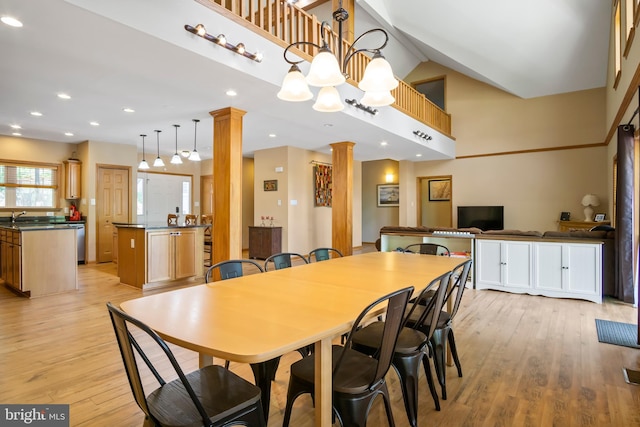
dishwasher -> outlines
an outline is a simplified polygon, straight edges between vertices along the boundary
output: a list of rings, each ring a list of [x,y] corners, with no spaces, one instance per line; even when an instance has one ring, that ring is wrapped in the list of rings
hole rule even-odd
[[[77,230],[76,228],[77,236],[76,234],[77,240],[77,258],[78,264],[85,264],[85,224],[77,224]]]

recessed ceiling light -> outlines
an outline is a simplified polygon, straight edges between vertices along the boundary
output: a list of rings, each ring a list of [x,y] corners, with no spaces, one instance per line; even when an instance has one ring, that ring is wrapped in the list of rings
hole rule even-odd
[[[232,97],[237,96],[237,92],[235,90],[231,89],[230,89],[226,91],[226,95]]]
[[[91,125],[94,126],[99,126],[100,124],[98,122],[92,121],[88,123]]]
[[[323,127],[333,127],[333,124],[329,123],[327,123],[323,125],[325,126]]]
[[[22,134],[18,132],[13,132],[12,135],[15,136],[22,136]]]
[[[124,110],[123,111],[127,113],[134,113],[135,111],[135,110],[131,108],[126,107],[122,109]]]
[[[416,157],[422,157],[422,154],[416,154]]]
[[[13,129],[21,129],[21,126],[17,124],[12,124],[9,126]]]
[[[71,99],[70,95],[69,95],[65,93],[58,93],[57,96],[61,99],[62,99],[66,100]]]
[[[15,18],[8,16],[1,16],[0,21],[7,25],[19,28],[23,26],[22,22],[18,20]]]
[[[384,141],[380,143],[381,146],[385,146],[389,144],[385,141]]]
[[[33,111],[29,113],[33,116],[39,117],[43,115],[41,112],[35,111]]]
[[[271,138],[275,138],[277,135],[273,133],[270,133],[268,136]]]
[[[67,136],[73,136],[75,135],[71,132],[65,132],[64,135]]]

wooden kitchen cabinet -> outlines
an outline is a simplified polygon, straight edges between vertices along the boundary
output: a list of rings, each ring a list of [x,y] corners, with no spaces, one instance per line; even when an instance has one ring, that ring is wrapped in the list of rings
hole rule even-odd
[[[265,259],[274,254],[282,252],[282,227],[263,227],[249,226],[249,258],[258,259]]]
[[[81,196],[81,162],[77,160],[70,160],[72,159],[64,161],[65,169],[65,199],[79,199]]]
[[[21,236],[19,231],[9,230],[2,230],[0,245],[0,250],[2,262],[2,278],[5,284],[19,291],[22,291],[21,262]]]

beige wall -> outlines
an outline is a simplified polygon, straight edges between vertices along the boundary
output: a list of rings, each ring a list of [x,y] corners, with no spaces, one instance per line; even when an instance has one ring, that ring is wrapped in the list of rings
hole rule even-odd
[[[314,207],[314,181],[312,161],[331,163],[331,155],[314,152],[292,147],[280,147],[256,151],[254,155],[255,178],[254,189],[254,224],[261,224],[261,216],[271,216],[275,218],[274,225],[283,227],[282,235],[283,239],[282,250],[305,254],[317,247],[331,246],[331,207]],[[361,224],[362,220],[361,187],[362,177],[360,162],[354,162],[353,247],[361,246],[362,242]],[[278,183],[278,191],[263,191],[263,181],[276,179]],[[282,166],[283,172],[274,171]]]
[[[393,183],[399,183],[399,165],[397,161],[387,159],[383,160],[362,162],[362,202],[363,206],[362,219],[362,241],[372,243],[378,239],[380,228],[387,225],[399,225],[399,207],[377,207],[377,185],[386,183],[386,174],[393,174],[395,178]],[[401,191],[400,198],[400,204],[405,204],[404,195]]]
[[[546,231],[556,229],[561,211],[570,211],[573,218],[582,218],[581,197],[587,193],[596,193],[603,203],[596,211],[609,214],[607,178],[607,148],[602,145],[604,138],[604,108],[605,90],[598,89],[524,100],[433,63],[423,63],[404,80],[411,82],[446,75],[447,110],[453,117],[453,135],[456,139],[456,160],[414,163],[412,176],[402,182],[408,198],[407,203],[415,209],[417,201],[415,176],[451,175],[453,189],[453,226],[457,224],[456,207],[462,205],[505,205],[505,228]],[[406,218],[414,220],[403,225],[416,225],[414,214]],[[560,149],[568,146],[577,148]]]

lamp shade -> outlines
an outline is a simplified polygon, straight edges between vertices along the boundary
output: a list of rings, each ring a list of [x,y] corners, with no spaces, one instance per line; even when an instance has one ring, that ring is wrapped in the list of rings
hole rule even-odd
[[[317,87],[337,86],[344,83],[346,80],[341,71],[338,61],[331,51],[325,47],[320,49],[319,53],[313,58],[309,72],[306,78],[307,84]]]
[[[308,86],[304,76],[297,65],[293,64],[285,77],[284,77],[281,89],[277,94],[277,98],[287,101],[299,102],[311,99],[313,95]]]
[[[321,89],[318,95],[317,99],[312,108],[317,111],[322,112],[335,112],[343,110],[344,106],[341,101],[339,93],[336,88],[332,86],[328,86]]]
[[[138,166],[138,169],[142,170],[146,170],[150,168],[150,167],[147,161],[143,159]]]
[[[598,197],[596,195],[592,194],[586,194],[582,199],[581,204],[586,207],[589,206],[598,206],[600,205],[600,201]]]
[[[391,95],[390,91],[367,91],[364,95],[360,102],[364,105],[370,107],[381,107],[390,105],[395,102],[395,98]]]
[[[394,76],[390,65],[381,54],[377,53],[372,60],[366,67],[362,80],[359,82],[358,87],[365,92],[370,91],[380,92],[393,90],[399,85],[398,81]]]

